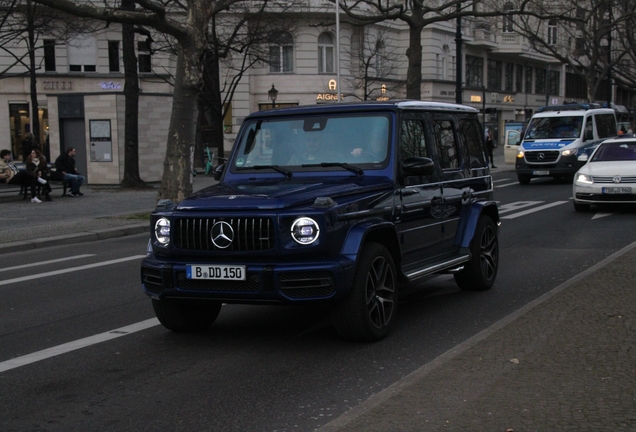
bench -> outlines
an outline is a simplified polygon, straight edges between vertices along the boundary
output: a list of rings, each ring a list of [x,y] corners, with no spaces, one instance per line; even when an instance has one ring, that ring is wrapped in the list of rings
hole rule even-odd
[[[4,180],[0,180],[0,193],[11,193],[12,189],[14,191],[20,188],[19,194],[23,195],[23,199],[27,199],[30,194],[30,187],[25,185],[9,184],[4,182]],[[62,196],[66,195],[68,190],[70,190],[70,182],[59,179],[52,180],[49,178],[47,180],[51,186],[52,189],[62,189],[63,191]],[[41,197],[42,189],[42,185],[38,182],[36,189],[36,193],[38,197]],[[24,164],[17,163],[16,165],[20,170],[24,170]],[[49,177],[54,176],[54,170],[49,170]]]

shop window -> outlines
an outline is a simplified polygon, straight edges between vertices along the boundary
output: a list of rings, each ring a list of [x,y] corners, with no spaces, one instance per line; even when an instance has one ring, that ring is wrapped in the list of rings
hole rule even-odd
[[[120,70],[119,44],[119,41],[108,41],[108,47],[109,69],[110,72],[119,72]]]
[[[151,60],[151,47],[149,41],[137,41],[138,68],[140,73],[152,73]]]
[[[467,55],[466,56],[466,87],[481,87],[483,84],[483,58]]]
[[[95,72],[97,60],[96,38],[92,35],[78,35],[73,40],[69,41],[67,47],[68,63],[70,72]]]
[[[55,44],[55,40],[47,39],[43,41],[43,49],[45,72],[56,72]]]
[[[27,133],[31,131],[30,124],[29,104],[25,103],[21,103],[17,104],[9,104],[11,147],[13,159],[18,159],[22,156],[21,143]]]

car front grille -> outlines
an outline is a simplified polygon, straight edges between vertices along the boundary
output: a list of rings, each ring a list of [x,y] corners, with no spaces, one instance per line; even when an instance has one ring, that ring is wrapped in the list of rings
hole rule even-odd
[[[629,183],[636,183],[636,176],[593,176],[592,178],[594,183],[610,183],[614,184]],[[615,177],[619,177],[621,181],[615,182],[614,180]]]
[[[178,249],[204,251],[208,250],[225,251],[252,251],[273,249],[275,242],[275,232],[273,220],[266,218],[180,218],[175,220],[174,235],[175,245]],[[227,237],[231,237],[231,242],[228,246],[216,244],[213,240],[212,229],[217,222],[224,222],[230,225],[232,230],[225,233]]]
[[[560,151],[526,151],[525,156],[526,162],[531,163],[552,163],[556,161],[559,157]]]

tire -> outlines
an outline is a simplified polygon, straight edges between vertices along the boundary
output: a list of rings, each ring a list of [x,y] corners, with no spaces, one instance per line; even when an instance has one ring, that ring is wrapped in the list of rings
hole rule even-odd
[[[388,334],[396,316],[397,306],[397,281],[394,261],[391,255],[385,247],[377,243],[369,243],[364,246],[357,265],[351,290],[348,296],[334,306],[332,318],[335,329],[342,338],[350,340],[370,342],[381,340]]]
[[[466,264],[462,270],[454,275],[456,283],[462,290],[469,291],[482,291],[490,289],[494,283],[498,272],[498,264],[499,250],[497,229],[495,224],[491,218],[482,216],[479,221],[473,238],[470,245],[471,257],[470,261]]]
[[[522,175],[518,175],[518,182],[523,185],[527,185],[530,183],[531,177],[531,176]]]
[[[590,210],[590,204],[586,204],[578,203],[575,201],[573,201],[573,203],[575,211],[580,212],[586,212]]]
[[[152,299],[152,303],[155,314],[158,319],[163,326],[168,329],[177,332],[189,332],[204,331],[210,328],[220,313],[222,303],[218,301],[208,301],[181,299],[172,299],[168,298],[161,300]]]

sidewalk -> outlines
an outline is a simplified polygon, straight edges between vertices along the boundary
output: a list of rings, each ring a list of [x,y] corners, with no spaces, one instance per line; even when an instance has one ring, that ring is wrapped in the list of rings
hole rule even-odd
[[[456,431],[520,432],[525,431],[636,431],[636,264],[636,242],[620,251],[448,352],[321,428],[319,432]]]
[[[51,195],[54,201],[34,204],[18,195],[0,194],[0,225],[3,229],[0,238],[0,254],[57,245],[91,241],[145,232],[149,230],[148,214],[155,208],[158,184],[148,189],[134,190],[123,189],[118,186],[87,186],[82,187],[83,197],[75,197],[61,196],[62,190],[54,190]],[[194,177],[193,187],[195,191],[216,183],[213,178],[200,174]]]

